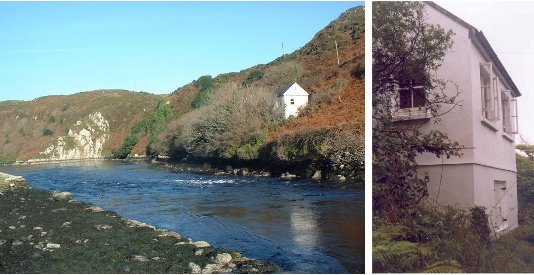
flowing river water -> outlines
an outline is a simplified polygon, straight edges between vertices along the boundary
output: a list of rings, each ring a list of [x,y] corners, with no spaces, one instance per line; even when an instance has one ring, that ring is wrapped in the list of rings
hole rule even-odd
[[[0,171],[24,177],[30,186],[51,191],[70,191],[75,199],[100,206],[106,210],[114,211],[124,217],[178,232],[184,237],[206,241],[215,247],[222,247],[239,250],[248,257],[276,262],[287,273],[364,273],[364,185],[360,183],[339,183],[299,180],[290,181],[275,178],[253,177],[217,176],[168,172],[146,163],[107,161],[86,161],[48,164],[0,167]]]

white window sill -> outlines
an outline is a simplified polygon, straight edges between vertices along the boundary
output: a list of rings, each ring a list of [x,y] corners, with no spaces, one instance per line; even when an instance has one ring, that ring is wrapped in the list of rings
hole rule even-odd
[[[503,138],[504,138],[511,142],[515,142],[514,138],[507,133],[504,133],[502,134]]]
[[[413,120],[426,119],[430,119],[431,117],[430,110],[408,109],[400,109],[392,115],[392,120],[395,121]]]
[[[492,130],[496,132],[498,131],[497,127],[493,124],[495,124],[494,122],[490,122],[490,121],[483,117],[482,118],[481,123],[486,126]]]

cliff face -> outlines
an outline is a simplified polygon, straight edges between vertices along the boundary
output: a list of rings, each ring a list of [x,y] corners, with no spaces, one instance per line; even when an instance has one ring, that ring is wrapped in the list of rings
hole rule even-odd
[[[104,118],[100,112],[95,112],[87,117],[76,122],[75,125],[82,128],[78,130],[69,129],[66,135],[59,136],[49,142],[49,146],[38,154],[36,159],[33,158],[27,161],[60,160],[87,159],[102,158],[103,145],[108,139],[110,130],[108,121]]]

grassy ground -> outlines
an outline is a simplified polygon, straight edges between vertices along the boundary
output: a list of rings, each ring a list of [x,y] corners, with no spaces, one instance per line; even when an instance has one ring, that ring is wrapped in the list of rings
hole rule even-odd
[[[276,265],[265,261],[252,260],[242,256],[238,251],[212,247],[205,242],[193,242],[189,239],[183,239],[178,233],[165,230],[158,230],[148,225],[122,218],[114,212],[104,211],[96,206],[73,200],[68,194],[53,193],[28,187],[23,179],[11,178],[0,172],[0,273],[201,273],[233,272],[238,273],[267,273],[280,271]]]

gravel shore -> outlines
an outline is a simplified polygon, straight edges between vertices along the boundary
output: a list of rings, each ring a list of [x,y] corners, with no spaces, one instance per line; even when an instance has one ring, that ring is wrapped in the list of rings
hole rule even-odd
[[[193,241],[175,232],[154,227],[140,222],[126,219],[111,211],[106,211],[97,206],[77,201],[67,192],[50,192],[29,187],[23,178],[0,173],[0,273],[225,273],[269,273],[281,271],[279,267],[271,262],[246,258],[238,251],[222,248],[215,248],[203,241]]]

